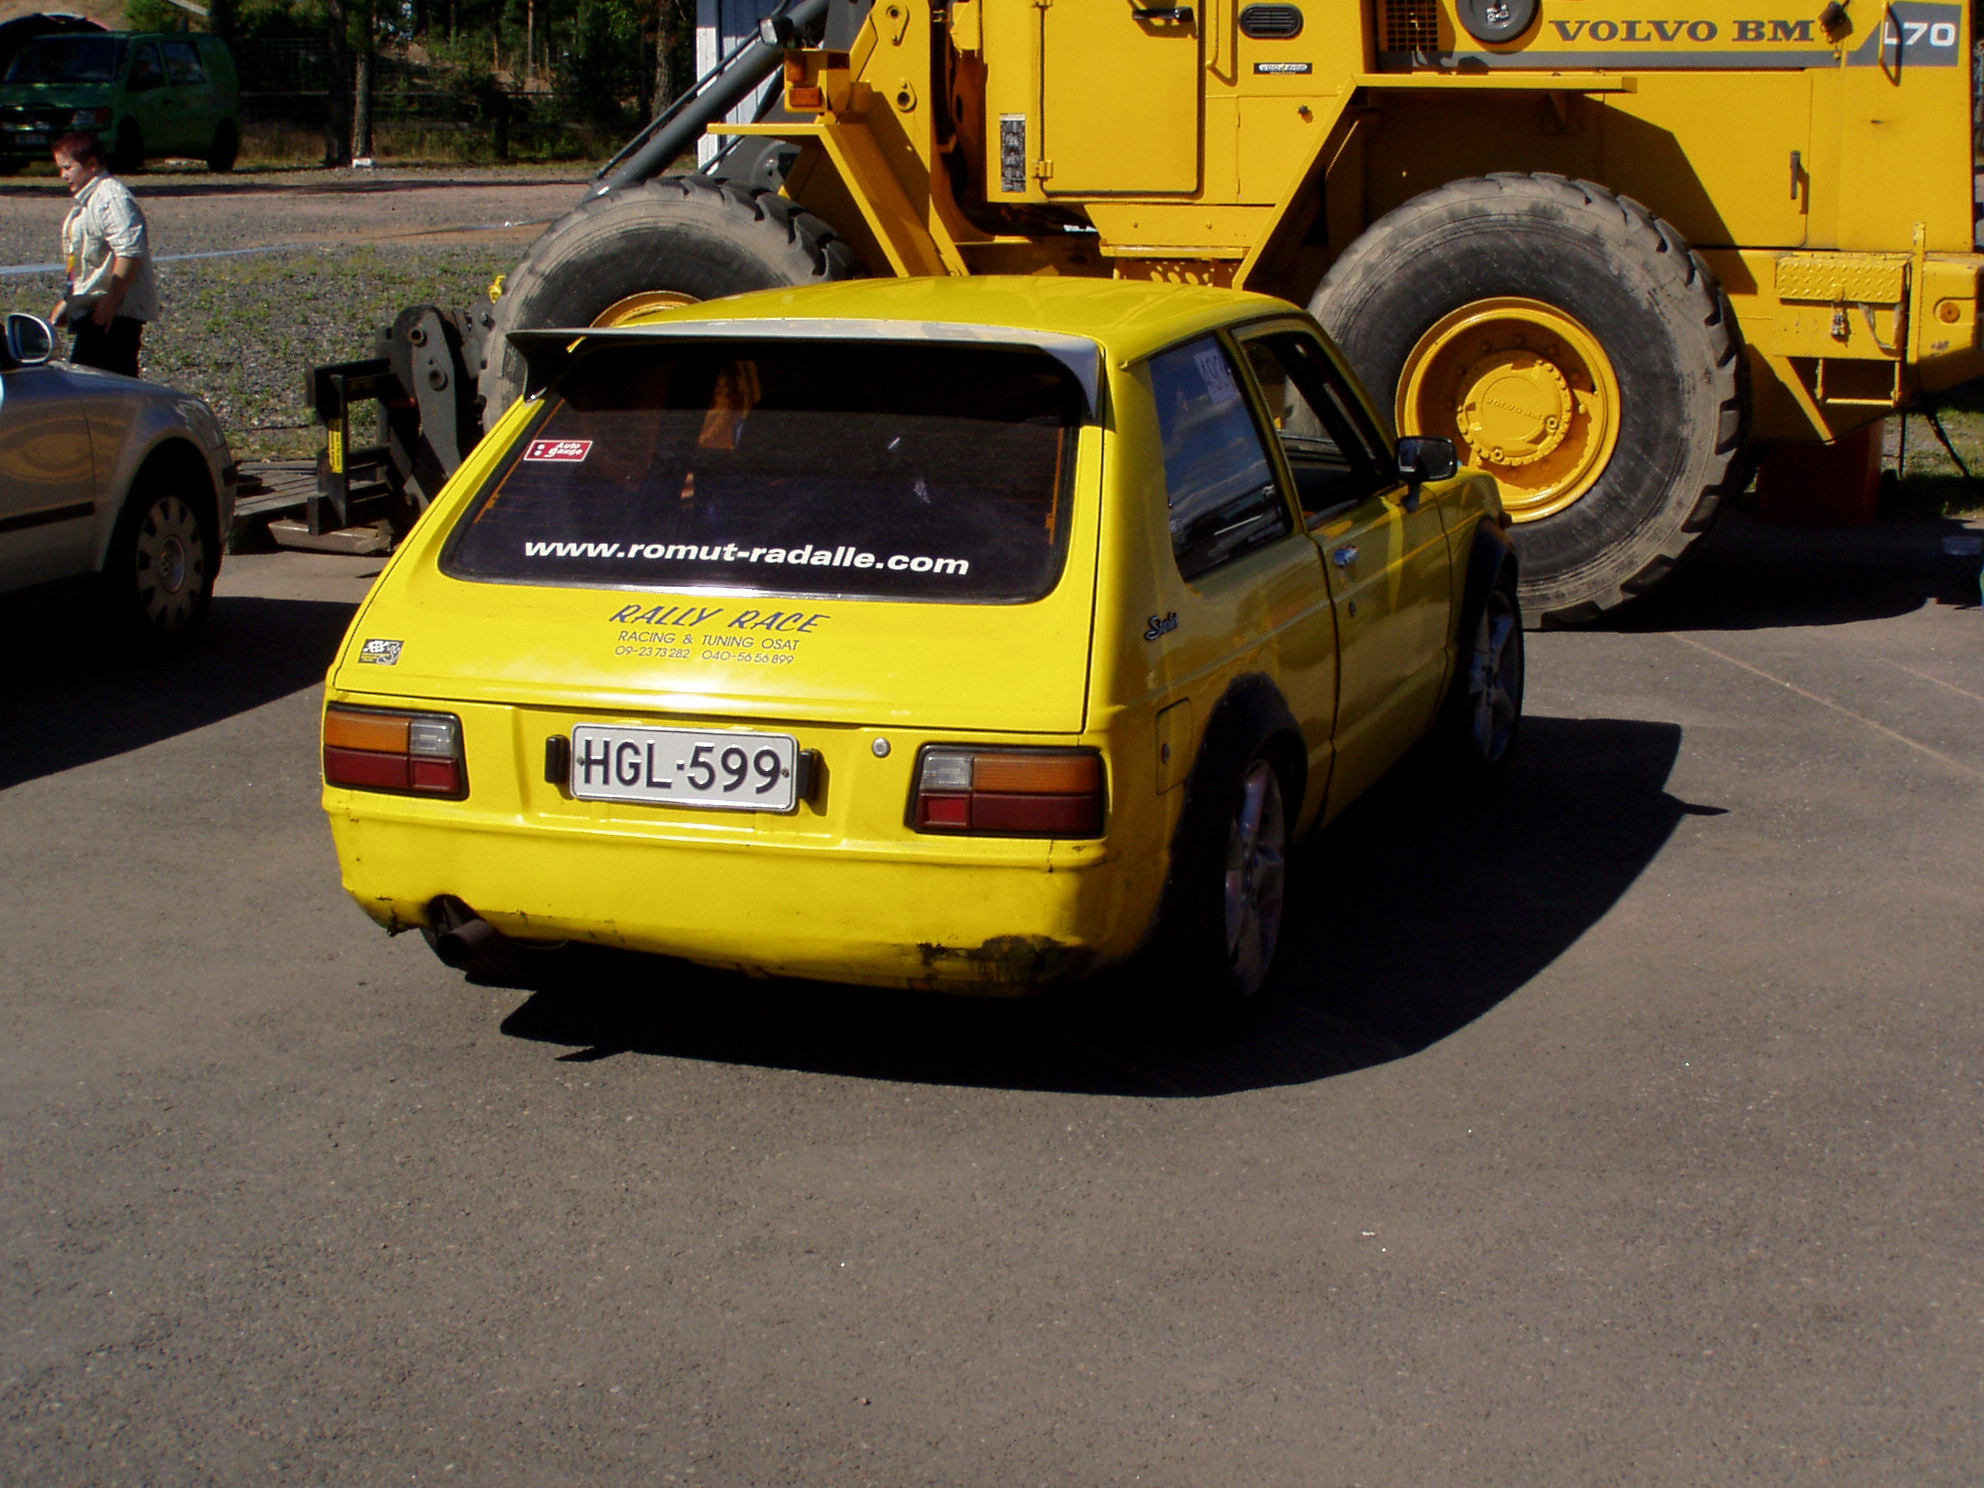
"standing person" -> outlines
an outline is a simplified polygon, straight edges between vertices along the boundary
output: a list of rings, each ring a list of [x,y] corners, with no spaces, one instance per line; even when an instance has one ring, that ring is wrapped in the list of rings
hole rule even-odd
[[[157,315],[157,293],[144,216],[129,190],[106,170],[101,142],[93,133],[67,133],[53,142],[52,153],[62,179],[76,201],[60,229],[68,278],[68,293],[50,318],[58,326],[67,324],[74,335],[71,362],[136,377],[143,326]]]

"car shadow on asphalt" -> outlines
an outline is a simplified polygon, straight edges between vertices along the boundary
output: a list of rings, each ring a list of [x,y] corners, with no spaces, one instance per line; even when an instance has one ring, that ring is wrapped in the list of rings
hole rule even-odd
[[[0,599],[0,629],[32,642],[16,645],[8,661],[10,703],[0,722],[0,789],[124,753],[231,717],[321,682],[354,611],[352,603],[227,596],[215,598],[206,633],[180,654],[151,658],[135,656],[102,638],[81,600],[22,595]]]
[[[1461,799],[1429,778],[1429,765],[1413,759],[1296,856],[1281,957],[1259,1017],[1216,1035],[1155,1020],[1146,973],[1119,973],[1072,991],[1032,1000],[994,1001],[745,978],[668,960],[589,950],[572,956],[503,1022],[506,1035],[568,1048],[559,1058],[581,1061],[636,1054],[812,1071],[879,1080],[1147,1097],[1199,1097],[1323,1079],[1410,1056],[1458,1032],[1523,988],[1606,913],[1659,852],[1684,815],[1722,813],[1677,800],[1664,789],[1681,744],[1679,726],[1647,722],[1530,717],[1519,758],[1502,790]]]
[[[1946,518],[1884,522],[1864,527],[1795,527],[1771,525],[1743,512],[1725,514],[1662,587],[1588,627],[1621,632],[1728,631],[1842,624],[1907,614],[1931,606],[1978,609],[1980,601],[1980,533],[1962,522]]]

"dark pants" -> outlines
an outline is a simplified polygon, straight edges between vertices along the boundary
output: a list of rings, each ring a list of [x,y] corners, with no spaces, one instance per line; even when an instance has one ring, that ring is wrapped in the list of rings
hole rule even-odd
[[[72,326],[73,342],[70,358],[73,364],[94,367],[132,377],[139,377],[138,356],[144,321],[120,315],[115,316],[107,329],[98,327],[93,320],[86,318]]]

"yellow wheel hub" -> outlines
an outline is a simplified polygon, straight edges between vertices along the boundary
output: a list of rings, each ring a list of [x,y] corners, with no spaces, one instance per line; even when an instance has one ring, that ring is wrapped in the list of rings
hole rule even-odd
[[[601,311],[591,324],[595,328],[611,327],[622,324],[643,312],[676,307],[698,303],[697,298],[677,291],[655,290],[638,292],[619,299]]]
[[[1506,296],[1473,302],[1443,317],[1423,335],[1406,360],[1399,384],[1396,413],[1400,433],[1442,435],[1454,439],[1465,462],[1494,474],[1501,484],[1504,504],[1515,521],[1533,521],[1563,511],[1585,494],[1601,475],[1617,444],[1620,403],[1618,381],[1609,358],[1594,336],[1573,317],[1540,301]]]

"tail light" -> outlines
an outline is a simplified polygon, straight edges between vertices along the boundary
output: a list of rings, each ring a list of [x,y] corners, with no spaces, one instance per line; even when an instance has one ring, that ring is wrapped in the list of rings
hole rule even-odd
[[[1099,754],[1087,749],[987,749],[958,746],[925,746],[920,758],[909,819],[918,832],[1021,836],[1096,837],[1102,834],[1106,800],[1104,772]]]
[[[468,793],[460,720],[452,714],[361,708],[332,704],[324,712],[323,767],[327,785],[460,799]]]

